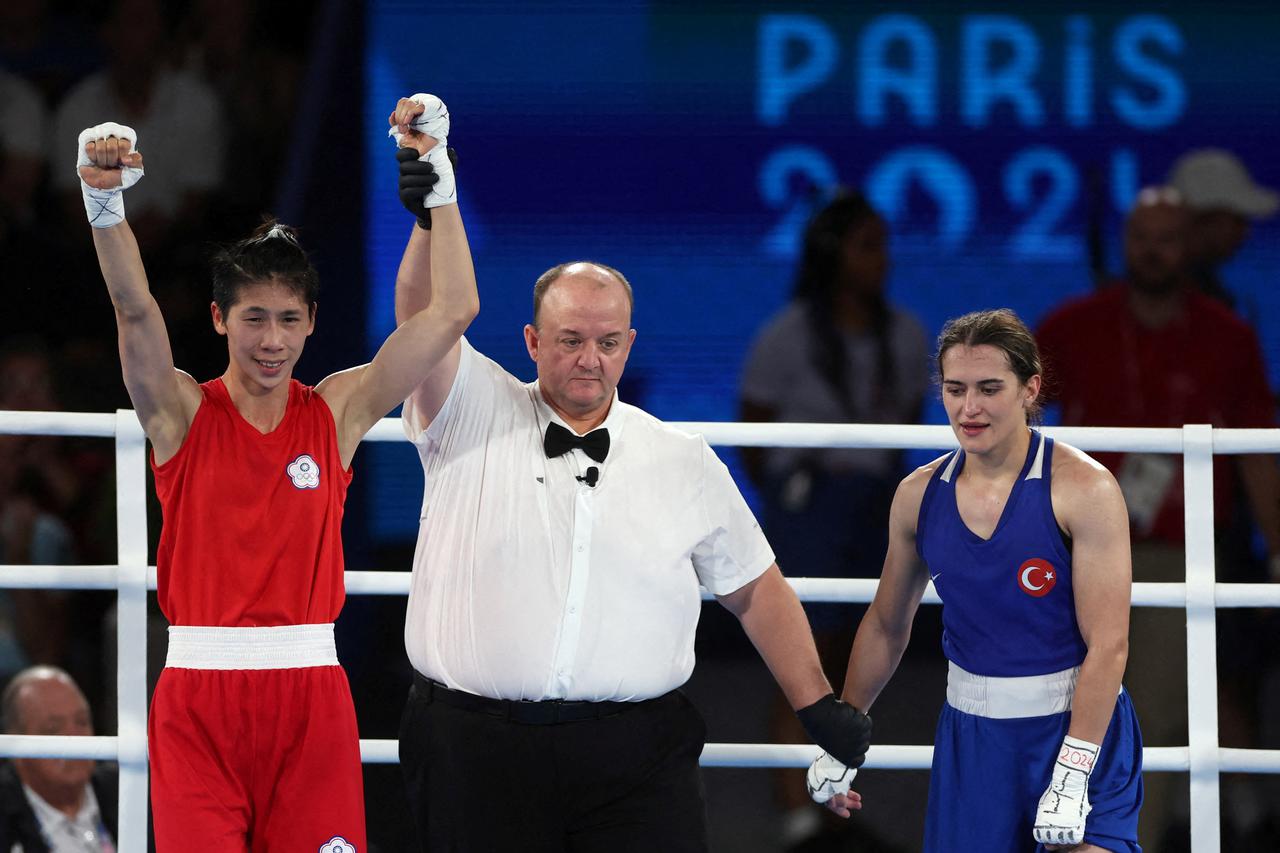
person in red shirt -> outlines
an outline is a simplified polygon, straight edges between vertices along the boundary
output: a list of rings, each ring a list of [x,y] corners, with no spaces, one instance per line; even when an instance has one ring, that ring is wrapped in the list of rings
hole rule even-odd
[[[1036,334],[1046,357],[1064,426],[1166,427],[1203,422],[1226,428],[1264,428],[1276,425],[1274,409],[1258,337],[1245,321],[1215,300],[1185,285],[1184,264],[1188,213],[1173,193],[1145,190],[1126,225],[1127,278],[1094,294],[1068,302],[1047,315]],[[1119,478],[1129,502],[1135,537],[1178,544],[1184,541],[1181,460],[1142,460],[1143,455],[1097,454]],[[1236,458],[1257,521],[1271,553],[1280,553],[1280,510],[1275,466],[1251,457]],[[1215,521],[1222,525],[1230,517],[1233,479],[1232,458],[1218,455],[1215,460]]]
[[[153,699],[148,730],[157,851],[306,850],[324,853],[364,853],[366,845],[358,731],[347,679],[336,658],[332,624],[344,600],[341,521],[352,456],[366,432],[411,393],[458,340],[479,309],[475,280],[444,150],[447,116],[442,104],[433,136],[408,134],[398,160],[419,167],[416,187],[401,187],[402,200],[434,224],[433,244],[455,247],[431,256],[434,299],[389,336],[371,362],[331,375],[313,388],[291,378],[316,318],[317,275],[289,227],[269,222],[249,238],[219,252],[213,260],[212,326],[228,340],[229,364],[221,377],[202,384],[174,366],[163,318],[148,286],[137,243],[124,216],[122,191],[141,177],[142,161],[132,129],[111,123],[81,133],[79,170],[99,263],[115,309],[125,385],[152,446],[152,463],[165,520],[158,552],[159,601],[171,625],[168,658]]]
[[[1265,428],[1277,425],[1260,345],[1252,328],[1228,308],[1187,283],[1186,252],[1189,215],[1176,191],[1166,188],[1143,189],[1127,221],[1125,233],[1126,276],[1112,286],[1061,305],[1044,319],[1037,333],[1050,383],[1049,396],[1059,402],[1062,425],[1161,428],[1203,423],[1225,428]],[[1096,457],[1114,473],[1126,497],[1134,542],[1134,581],[1184,582],[1184,498],[1181,457],[1155,454],[1097,453]],[[1128,683],[1150,741],[1160,746],[1186,744],[1185,616],[1174,609],[1135,608]],[[1235,544],[1227,528],[1233,517],[1237,473],[1274,567],[1280,554],[1280,473],[1272,456],[1218,456],[1214,460],[1214,505],[1220,579],[1232,571],[1230,549]],[[1142,844],[1157,844],[1162,816],[1168,811],[1174,776],[1159,774],[1148,778]],[[1224,730],[1231,725],[1232,711],[1224,706]]]

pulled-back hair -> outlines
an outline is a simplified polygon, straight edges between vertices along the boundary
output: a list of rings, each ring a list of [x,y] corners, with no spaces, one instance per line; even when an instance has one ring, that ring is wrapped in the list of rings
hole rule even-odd
[[[237,301],[242,287],[256,283],[269,283],[283,286],[298,295],[313,313],[319,290],[318,274],[298,241],[296,229],[269,218],[258,227],[250,237],[217,250],[211,260],[213,300],[224,316]]]
[[[943,357],[948,350],[957,346],[970,348],[986,344],[1003,351],[1010,368],[1023,386],[1034,376],[1043,374],[1043,367],[1037,343],[1031,331],[1011,309],[1002,309],[973,312],[948,320],[937,338],[936,360],[939,382],[943,379]],[[1028,422],[1038,423],[1042,414],[1041,404],[1038,398],[1028,410]]]

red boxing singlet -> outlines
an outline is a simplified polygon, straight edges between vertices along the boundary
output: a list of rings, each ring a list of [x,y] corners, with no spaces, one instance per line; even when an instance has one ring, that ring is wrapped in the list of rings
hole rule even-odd
[[[335,620],[345,600],[341,535],[343,507],[352,472],[342,469],[334,420],[328,405],[312,388],[291,379],[285,417],[273,431],[263,435],[238,413],[221,378],[200,385],[204,399],[177,454],[160,466],[151,461],[164,518],[157,559],[159,604],[172,625],[241,627],[331,623]]]

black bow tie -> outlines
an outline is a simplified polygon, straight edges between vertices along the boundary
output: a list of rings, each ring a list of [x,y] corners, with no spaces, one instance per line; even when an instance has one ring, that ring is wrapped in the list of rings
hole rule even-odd
[[[579,436],[556,423],[549,423],[544,438],[544,450],[548,458],[555,458],[575,448],[579,448],[595,462],[602,463],[608,454],[610,443],[610,438],[607,428],[598,428],[583,436]]]

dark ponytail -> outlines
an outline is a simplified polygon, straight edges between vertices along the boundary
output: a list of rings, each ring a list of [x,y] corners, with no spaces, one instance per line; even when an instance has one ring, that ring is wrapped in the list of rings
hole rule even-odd
[[[849,419],[856,418],[851,392],[847,350],[842,333],[836,323],[836,295],[841,283],[844,241],[854,230],[880,216],[861,192],[841,191],[824,207],[817,212],[807,226],[792,297],[803,303],[812,335],[814,367],[840,403]],[[872,404],[879,406],[895,381],[895,369],[891,335],[892,314],[882,291],[864,294],[870,329],[877,343],[878,365],[877,375],[872,378]]]
[[[298,241],[296,229],[272,219],[267,219],[248,238],[216,250],[211,260],[213,299],[224,316],[237,301],[242,287],[257,283],[269,283],[283,286],[295,293],[313,310],[317,299],[319,287],[318,274]]]

